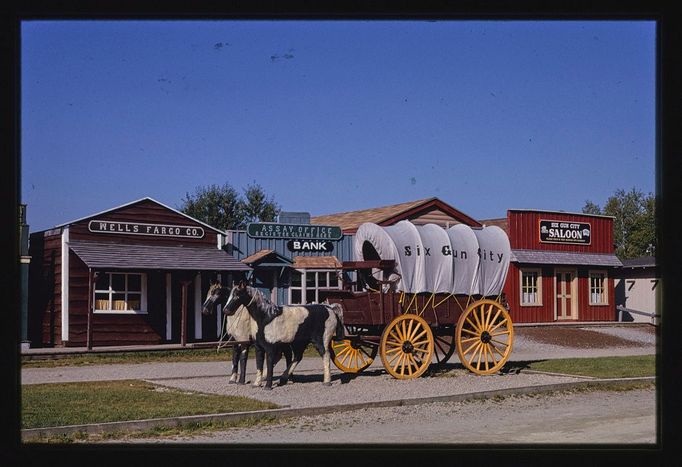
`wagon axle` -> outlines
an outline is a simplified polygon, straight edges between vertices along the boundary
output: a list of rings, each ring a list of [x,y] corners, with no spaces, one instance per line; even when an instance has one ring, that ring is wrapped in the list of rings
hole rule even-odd
[[[402,351],[405,353],[410,354],[413,352],[414,348],[414,347],[411,342],[407,341],[404,341],[402,345]]]
[[[492,339],[492,337],[488,331],[483,331],[481,334],[480,338],[481,342],[485,344],[489,343]]]

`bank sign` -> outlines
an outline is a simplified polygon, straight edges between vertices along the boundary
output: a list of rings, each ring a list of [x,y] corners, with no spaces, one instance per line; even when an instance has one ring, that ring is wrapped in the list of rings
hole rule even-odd
[[[575,244],[584,245],[591,245],[591,225],[587,223],[565,221],[545,220],[540,220],[540,241],[547,243]]]
[[[321,240],[338,240],[342,238],[342,232],[340,227],[305,224],[256,223],[249,223],[247,226],[247,235],[252,238],[290,239]]]
[[[199,239],[204,237],[204,229],[200,227],[192,226],[161,224],[156,224],[95,220],[91,220],[88,225],[89,231],[95,233],[108,233],[128,235],[142,235],[158,237],[187,238],[194,238]]]

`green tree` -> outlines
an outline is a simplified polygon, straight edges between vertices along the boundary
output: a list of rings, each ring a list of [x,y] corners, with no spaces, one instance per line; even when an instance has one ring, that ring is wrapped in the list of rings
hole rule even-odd
[[[187,192],[178,209],[182,212],[221,230],[244,229],[249,222],[264,221],[274,221],[280,210],[273,197],[268,198],[260,185],[254,182],[245,188],[243,198],[228,182],[221,186],[215,184],[204,187],[197,187],[193,195]]]
[[[626,259],[655,254],[656,245],[655,214],[655,198],[650,192],[647,196],[633,187],[628,193],[622,189],[617,189],[613,196],[609,197],[603,209],[591,201],[587,200],[582,212],[588,214],[600,214],[614,217],[614,241],[616,248],[616,255],[622,259]]]
[[[261,186],[254,182],[244,189],[243,214],[245,223],[254,222],[270,222],[274,221],[281,210],[272,196],[268,198]]]

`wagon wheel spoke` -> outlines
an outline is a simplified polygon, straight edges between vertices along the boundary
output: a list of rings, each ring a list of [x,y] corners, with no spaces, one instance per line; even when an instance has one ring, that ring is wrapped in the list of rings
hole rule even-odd
[[[496,301],[483,299],[469,306],[460,316],[455,333],[457,351],[461,362],[466,368],[477,374],[491,374],[501,369],[508,359],[511,352],[513,341],[513,330],[511,320],[507,311]]]
[[[336,367],[346,373],[359,373],[371,365],[378,351],[378,347],[368,342],[361,339],[345,339],[333,343],[330,347],[332,360]]]
[[[380,354],[386,371],[397,379],[407,379],[417,377],[423,374],[430,364],[434,349],[434,341],[431,329],[423,318],[414,314],[406,313],[396,318],[384,329],[379,347]]]

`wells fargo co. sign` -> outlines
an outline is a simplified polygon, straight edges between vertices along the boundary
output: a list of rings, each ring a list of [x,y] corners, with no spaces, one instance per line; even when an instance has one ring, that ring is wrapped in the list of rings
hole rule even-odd
[[[186,238],[204,238],[204,229],[196,226],[140,223],[99,220],[91,220],[88,225],[89,231],[95,233],[106,233],[130,235],[141,235],[161,237]]]
[[[342,232],[340,227],[306,224],[291,224],[269,223],[250,223],[247,227],[247,236],[254,238],[291,239],[322,240],[338,240],[342,238]]]
[[[591,245],[591,227],[590,223],[549,220],[540,220],[540,241],[548,243],[576,244]]]

